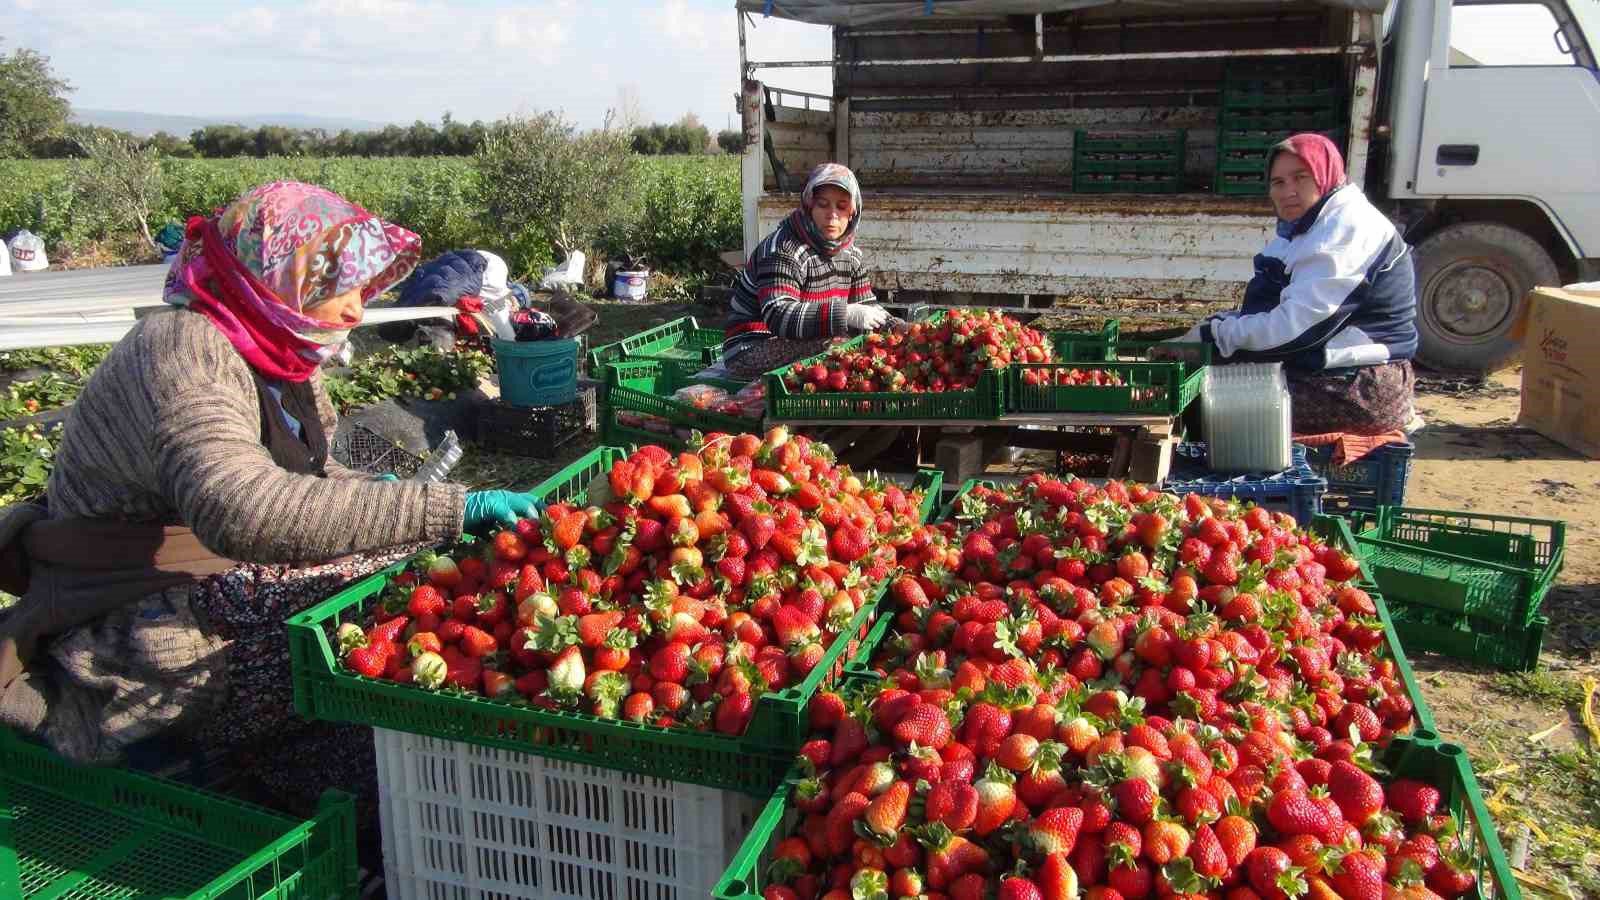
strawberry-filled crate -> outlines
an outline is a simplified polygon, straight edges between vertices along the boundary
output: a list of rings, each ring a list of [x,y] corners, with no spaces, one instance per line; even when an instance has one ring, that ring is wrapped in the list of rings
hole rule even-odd
[[[1363,516],[1354,536],[1379,586],[1395,603],[1431,608],[1491,625],[1525,628],[1532,624],[1564,561],[1565,525],[1562,521],[1381,505],[1375,514]]]
[[[1416,448],[1408,442],[1397,442],[1375,448],[1359,459],[1334,465],[1335,444],[1307,448],[1307,460],[1315,472],[1328,480],[1328,491],[1324,498],[1324,510],[1336,513],[1375,512],[1379,506],[1402,506]]]
[[[633,360],[661,360],[686,375],[691,375],[717,362],[721,357],[721,348],[725,335],[724,330],[701,328],[694,317],[682,317],[637,333],[619,341],[593,348],[586,356],[590,376],[598,378],[608,363]]]
[[[390,900],[433,900],[437,898],[545,898],[691,900],[707,897],[752,825],[763,801],[744,794],[506,750],[379,728],[374,731],[386,886]]]
[[[1046,360],[1053,353],[1048,337],[995,310],[956,309],[936,311],[901,332],[882,332],[862,335],[839,342],[816,355],[767,372],[767,418],[771,421],[912,421],[935,422],[987,421],[999,418],[1005,410],[1005,373],[1014,355]]]
[[[1431,869],[1417,869],[1431,896],[1477,900],[1519,900],[1523,898],[1464,748],[1434,740],[1397,737],[1374,755],[1372,772],[1381,787],[1382,805],[1416,845],[1432,843],[1445,849],[1430,856]],[[885,860],[878,870],[853,863],[842,892],[849,893],[858,876],[866,888],[879,884],[880,872],[893,895],[894,881],[932,891],[956,881],[941,873],[941,884],[934,885],[932,872],[981,874],[978,881],[963,886],[975,891],[993,891],[1006,873],[1021,873],[1036,883],[1030,891],[1013,886],[1013,897],[1079,897],[1095,886],[1136,887],[1150,881],[1194,876],[1185,864],[1154,866],[1143,857],[1143,829],[1091,831],[1080,821],[1070,841],[1048,841],[1046,829],[1020,828],[1002,840],[975,838],[972,829],[951,837],[936,859],[927,846],[950,831],[935,836],[925,824],[910,829],[918,846],[920,865],[901,869]],[[803,860],[816,858],[796,798],[809,780],[799,766],[770,797],[711,895],[717,900],[767,900],[775,887],[793,889],[808,874],[826,886],[828,876],[808,873]],[[1355,868],[1359,858],[1370,892],[1360,893],[1353,877],[1349,893],[1335,891],[1340,879],[1319,861],[1320,874],[1311,874],[1253,823],[1248,828],[1254,848],[1271,848],[1254,862],[1248,852],[1234,879],[1253,896],[1274,896],[1254,888],[1259,877],[1263,888],[1288,884],[1294,892],[1277,896],[1403,896],[1386,889],[1386,861],[1375,855],[1381,843],[1368,841],[1369,851],[1352,853],[1345,848],[1321,858]],[[1070,845],[1074,851],[1093,841],[1096,851],[1081,863],[1074,853],[1059,853],[1066,866],[1030,847]],[[1126,864],[1106,866],[1112,842],[1121,844]],[[1146,877],[1112,876],[1116,868],[1141,869]],[[867,857],[870,862],[902,850],[893,845]],[[1232,824],[1229,839],[1231,845],[1247,828]],[[902,871],[919,873],[921,885],[913,885]],[[922,794],[921,814],[926,816],[927,796]],[[983,852],[972,855],[966,847],[979,847]],[[1287,869],[1285,881],[1276,880]]]
[[[1345,520],[1335,516],[1317,515],[1302,527],[1329,547],[1344,554],[1348,563],[1357,567],[1352,582],[1363,590],[1371,602],[1371,609],[1356,609],[1356,614],[1376,619],[1381,626],[1381,648],[1374,648],[1372,662],[1385,669],[1393,668],[1391,675],[1413,709],[1414,719],[1410,732],[1418,737],[1431,738],[1437,731],[1434,718],[1408,660],[1397,626],[1397,617],[1372,580],[1370,571],[1362,564],[1351,528]],[[988,513],[987,504],[972,493],[977,488],[995,489],[994,483],[971,479],[963,484],[937,514],[934,521],[938,523],[954,523],[959,535],[982,522]],[[857,669],[871,669],[874,655],[893,647],[894,631],[893,616],[884,615],[850,664]]]
[[[692,655],[687,644],[667,662],[642,659],[650,637],[629,632],[628,617],[658,615],[660,651],[699,631],[710,608],[680,590],[698,590],[713,571],[693,566],[687,544],[671,545],[664,528],[651,527],[650,559],[670,547],[674,561],[653,564],[645,593],[602,594],[606,583],[592,584],[572,550],[618,490],[618,473],[637,472],[625,451],[603,446],[580,459],[532,492],[562,513],[560,522],[542,519],[562,555],[548,553],[572,574],[558,581],[549,561],[540,564],[549,582],[512,563],[487,569],[495,586],[464,595],[469,557],[498,559],[506,533],[447,557],[444,567],[462,581],[446,614],[412,605],[420,588],[416,572],[399,565],[357,583],[288,621],[296,707],[308,719],[346,721],[712,787],[765,795],[780,778],[805,727],[806,703],[837,675],[876,618],[885,582],[836,583],[826,626],[790,622],[781,647],[805,649],[805,663],[781,664],[761,654],[735,663]],[[814,522],[781,545],[808,556],[807,566],[834,565],[825,557],[852,526],[829,531]],[[718,694],[702,697],[679,680],[654,715],[655,682],[683,679],[698,668],[724,675],[714,685],[742,702],[732,706]],[[924,470],[910,492],[883,486],[883,496],[922,497],[921,507],[905,509],[903,520],[920,522],[933,510],[942,475]],[[599,553],[598,535],[583,546],[602,569],[619,560],[621,572],[639,548],[629,543],[645,532],[641,514],[630,521],[638,531]],[[413,633],[382,634],[375,609],[406,619],[405,612],[435,615],[426,644]],[[731,457],[773,448],[774,437],[741,436],[722,440]],[[446,618],[476,623],[457,637],[461,651],[452,659],[440,658]],[[516,621],[503,640],[488,630],[490,614]],[[623,596],[616,611],[589,609],[593,597]],[[631,666],[662,676],[646,687],[638,674],[615,678]],[[764,579],[744,581],[753,589],[790,591],[790,587]],[[641,448],[632,460],[671,458],[664,450]],[[739,609],[717,626],[744,627]],[[698,459],[719,459],[715,443],[701,449]],[[737,576],[719,560],[714,569],[717,579]],[[787,673],[769,683],[783,686],[761,691],[771,671]],[[432,586],[437,556],[420,580]],[[656,724],[670,709],[678,714],[669,725]],[[799,568],[787,563],[774,570],[774,577]],[[392,653],[374,655],[372,648],[392,645]]]
[[[1099,363],[1079,352],[1080,342],[1066,342],[1069,357],[1085,361],[1041,363],[1013,363],[1008,372],[1006,407],[1010,413],[1091,413],[1178,416],[1200,395],[1204,382],[1204,367],[1210,356],[1203,345],[1172,344],[1166,345],[1137,342],[1116,342],[1107,362]],[[1187,358],[1161,359],[1163,353]]]
[[[1316,475],[1307,462],[1304,448],[1297,444],[1292,450],[1292,466],[1280,472],[1233,475],[1215,474],[1208,470],[1206,444],[1199,442],[1187,442],[1174,449],[1172,471],[1162,483],[1161,490],[1180,495],[1192,493],[1205,497],[1219,498],[1260,505],[1270,510],[1287,512],[1304,526],[1322,511],[1322,496],[1327,492],[1327,480]]]
[[[758,389],[741,382],[719,379],[697,379],[680,367],[658,360],[635,360],[606,364],[604,373],[609,392],[602,422],[602,440],[613,446],[656,443],[676,449],[686,447],[696,436],[714,433],[736,434],[760,429],[763,407],[758,397],[754,404],[744,400]]]
[[[76,900],[125,900],[136,897],[257,900],[329,900],[356,897],[355,814],[351,797],[329,791],[314,819],[299,819],[150,776],[108,767],[75,765],[0,728],[0,895],[9,898],[72,898]]]

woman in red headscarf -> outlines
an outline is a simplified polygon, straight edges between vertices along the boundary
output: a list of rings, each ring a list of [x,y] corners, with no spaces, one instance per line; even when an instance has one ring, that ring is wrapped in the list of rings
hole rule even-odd
[[[1399,430],[1411,420],[1414,382],[1410,361],[1417,348],[1415,279],[1410,249],[1393,224],[1346,179],[1343,161],[1335,144],[1319,134],[1297,134],[1275,146],[1268,156],[1269,195],[1278,218],[1275,236],[1255,259],[1255,270],[1239,310],[1210,317],[1180,340],[1210,344],[1218,362],[1283,362],[1290,383],[1294,433],[1380,435]]]

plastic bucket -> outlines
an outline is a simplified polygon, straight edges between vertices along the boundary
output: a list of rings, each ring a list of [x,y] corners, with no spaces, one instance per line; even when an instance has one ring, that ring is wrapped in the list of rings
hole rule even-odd
[[[579,354],[578,341],[571,339],[520,342],[495,340],[491,344],[497,363],[502,400],[511,405],[524,407],[557,405],[572,402],[576,398]]]
[[[634,270],[632,271],[618,271],[615,275],[612,286],[612,293],[614,297],[621,300],[640,301],[646,299],[649,274],[649,270]]]

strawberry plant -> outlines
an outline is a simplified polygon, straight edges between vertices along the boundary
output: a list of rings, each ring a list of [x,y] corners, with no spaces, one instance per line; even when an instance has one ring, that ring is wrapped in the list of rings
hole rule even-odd
[[[35,500],[43,496],[52,469],[55,450],[60,440],[61,425],[44,430],[32,424],[19,428],[0,429],[0,506]]]
[[[482,350],[458,349],[446,352],[428,346],[405,348],[391,346],[358,360],[347,375],[327,377],[325,385],[331,400],[341,412],[394,398],[412,397],[429,400],[454,399],[457,392],[476,387],[481,377],[493,371],[493,358]]]
[[[25,417],[68,405],[75,401],[84,386],[80,380],[51,373],[46,373],[37,378],[11,384],[0,397],[0,421]]]
[[[1413,710],[1384,644],[1375,604],[1353,581],[1360,572],[1353,557],[1265,511],[1110,482],[1102,488],[1033,474],[1014,490],[976,489],[956,508],[962,513],[900,553],[902,574],[893,585],[895,628],[873,658],[881,677],[814,696],[791,799],[799,819],[759,879],[765,900],[842,900],[846,897],[1053,898],[1456,898],[1476,889],[1477,868],[1437,786],[1385,773],[1373,760],[1393,736],[1413,728]]]
[[[409,684],[421,690],[469,692],[517,704],[738,735],[745,732],[761,693],[797,686],[816,670],[834,642],[857,637],[847,630],[904,553],[921,553],[931,530],[920,524],[920,495],[837,466],[825,446],[779,428],[760,435],[715,435],[676,457],[653,445],[615,462],[587,486],[585,505],[560,502],[485,541],[419,557],[379,597],[364,628],[347,622],[334,637],[347,669],[359,675]]]

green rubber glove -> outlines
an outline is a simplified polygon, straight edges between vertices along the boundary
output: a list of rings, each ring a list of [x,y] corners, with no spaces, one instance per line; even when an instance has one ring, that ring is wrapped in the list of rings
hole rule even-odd
[[[544,504],[527,494],[501,490],[471,491],[466,495],[463,519],[463,530],[471,532],[482,532],[498,527],[510,527],[520,518],[526,518],[539,514]]]
[[[393,473],[387,473],[377,476],[375,480],[382,482],[396,482],[399,480],[398,476]]]

